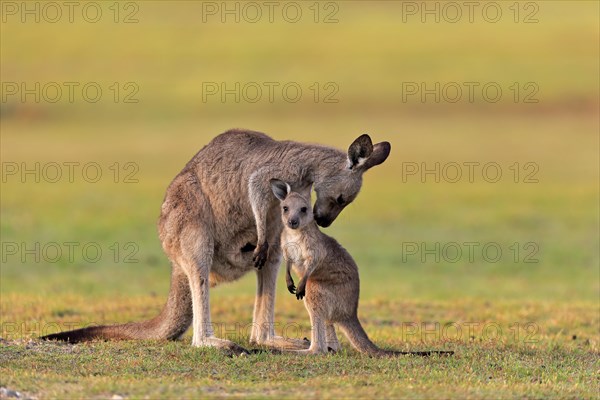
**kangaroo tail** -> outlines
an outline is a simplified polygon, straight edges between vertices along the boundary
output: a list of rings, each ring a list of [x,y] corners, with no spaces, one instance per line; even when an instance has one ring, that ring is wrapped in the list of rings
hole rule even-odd
[[[434,355],[451,355],[455,353],[452,351],[420,351],[410,352],[389,350],[385,350],[378,347],[370,340],[359,321],[357,317],[345,321],[338,324],[355,349],[362,353],[380,357],[387,356],[413,355],[426,357]]]
[[[183,335],[190,325],[193,317],[191,296],[187,278],[181,268],[173,265],[170,289],[167,301],[160,314],[153,319],[141,322],[135,322],[118,325],[95,326],[52,334],[41,337],[42,340],[56,340],[74,343],[96,340],[158,339],[174,340]]]
[[[358,318],[355,317],[339,323],[340,327],[352,345],[357,351],[374,356],[380,356],[385,355],[386,351],[377,347],[369,338],[359,321]]]

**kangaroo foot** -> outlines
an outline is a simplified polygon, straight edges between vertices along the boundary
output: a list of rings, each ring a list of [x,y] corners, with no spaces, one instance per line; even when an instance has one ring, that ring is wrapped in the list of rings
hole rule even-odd
[[[199,340],[193,339],[192,345],[196,347],[214,347],[219,349],[231,356],[239,356],[244,354],[247,355],[251,353],[248,350],[231,341],[214,337],[209,337],[207,338],[203,338]]]
[[[330,353],[329,349],[314,349],[308,348],[310,349],[294,350],[290,350],[289,352],[293,354],[305,356],[324,355],[326,355]]]
[[[249,350],[251,354],[274,354],[278,355],[282,354],[282,351],[279,350],[274,348],[260,348],[256,349],[251,349]]]
[[[278,350],[299,350],[308,349],[310,346],[310,341],[306,339],[302,339],[285,338],[280,336],[276,336],[269,339],[259,342],[253,343],[255,344]]]

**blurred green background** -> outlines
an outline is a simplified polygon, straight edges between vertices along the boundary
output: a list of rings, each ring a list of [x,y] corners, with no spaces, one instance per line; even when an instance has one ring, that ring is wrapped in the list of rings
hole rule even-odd
[[[154,295],[161,304],[168,290],[169,266],[157,238],[156,223],[166,187],[191,157],[214,136],[232,127],[260,130],[276,138],[323,143],[344,149],[361,133],[393,143],[389,161],[367,173],[362,193],[327,231],[347,248],[360,265],[362,299],[484,300],[598,303],[599,289],[599,146],[598,101],[599,79],[598,2],[581,1],[499,2],[503,16],[494,24],[484,18],[481,7],[476,8],[471,23],[466,12],[457,23],[446,2],[438,3],[441,17],[408,13],[407,2],[297,2],[303,15],[296,24],[277,6],[271,23],[264,4],[259,22],[251,23],[256,13],[239,2],[239,15],[222,14],[224,3],[152,1],[132,3],[101,3],[102,18],[96,23],[87,22],[78,7],[71,23],[66,13],[54,24],[52,9],[39,22],[3,7],[1,31],[1,153],[3,169],[1,203],[2,264],[0,286],[3,316],[24,300],[67,295],[92,300]],[[408,163],[432,167],[437,163],[498,163],[503,174],[499,183],[488,183],[477,168],[474,182],[404,176]],[[443,245],[452,242],[498,243],[504,254],[498,262],[488,262],[476,251],[473,263],[465,254],[455,262],[406,255],[406,244]],[[87,183],[77,166],[72,184],[65,176],[56,183],[30,175],[10,174],[8,169],[67,162],[98,163],[103,175],[97,183]],[[455,95],[407,95],[406,88],[423,83],[430,87],[477,82],[474,99],[451,100]],[[253,297],[255,282],[251,273],[238,282],[213,290],[212,304],[223,309],[233,295]],[[36,261],[23,249],[58,242],[64,254],[57,262]],[[98,262],[87,262],[80,250],[85,243],[97,243],[104,253]],[[210,94],[206,90],[224,83],[229,90],[237,83],[249,91],[235,95]],[[485,101],[480,88],[489,82],[503,90],[498,102]],[[80,88],[89,83],[103,90],[98,102],[86,101]],[[281,90],[286,83],[303,90],[297,102],[287,101]],[[525,183],[526,164],[535,166],[537,183]],[[34,89],[40,83],[39,102],[32,93],[22,98],[21,85]],[[64,242],[80,243],[70,261]],[[523,262],[534,243],[536,264]],[[74,98],[71,102],[64,82],[74,82]],[[511,167],[517,162],[521,175],[515,184]],[[7,243],[17,243],[19,253],[8,252]],[[511,249],[515,242],[521,251],[516,260]],[[265,81],[275,88],[271,102]],[[64,90],[54,103],[56,84]],[[256,84],[264,90],[256,102]],[[123,182],[129,172],[136,183]],[[128,253],[137,263],[124,262]],[[281,276],[280,293],[286,292]],[[286,303],[278,302],[278,314]]]

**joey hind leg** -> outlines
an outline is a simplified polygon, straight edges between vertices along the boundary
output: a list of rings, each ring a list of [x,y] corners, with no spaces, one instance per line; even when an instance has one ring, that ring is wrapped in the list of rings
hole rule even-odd
[[[320,316],[313,313],[309,310],[310,317],[311,323],[311,343],[309,349],[297,350],[292,350],[293,353],[301,355],[307,355],[326,354],[328,351],[327,338],[328,340],[327,329],[327,325],[324,319]]]

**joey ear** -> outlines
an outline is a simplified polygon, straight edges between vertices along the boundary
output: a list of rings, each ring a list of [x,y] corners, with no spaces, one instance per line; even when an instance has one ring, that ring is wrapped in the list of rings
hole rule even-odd
[[[388,157],[391,151],[391,144],[388,142],[382,142],[374,145],[372,154],[364,163],[362,167],[365,171],[370,168],[378,165],[384,162]]]
[[[287,183],[277,179],[271,179],[270,182],[272,191],[276,198],[280,200],[281,201],[285,200],[291,189],[289,185]]]
[[[355,168],[358,165],[362,165],[365,161],[370,156],[373,151],[373,146],[372,141],[369,135],[363,134],[354,141],[350,146],[348,150],[348,168],[351,169]]]

